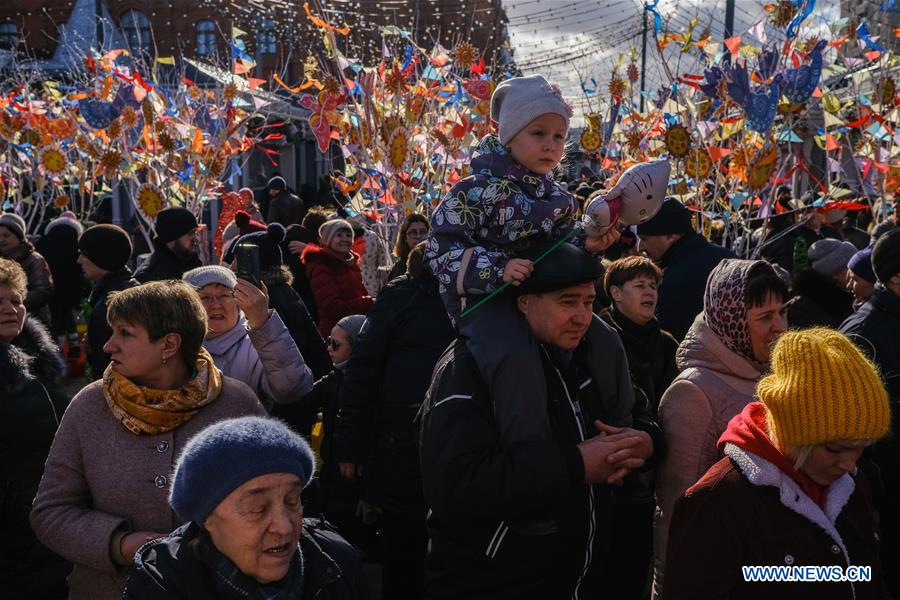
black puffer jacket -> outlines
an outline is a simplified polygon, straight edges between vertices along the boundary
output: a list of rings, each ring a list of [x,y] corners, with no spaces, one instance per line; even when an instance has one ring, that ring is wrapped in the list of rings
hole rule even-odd
[[[366,483],[366,497],[372,504],[414,517],[424,517],[424,500],[422,496],[415,419],[430,383],[435,364],[453,339],[454,331],[439,295],[437,279],[425,270],[416,278],[404,274],[383,288],[369,313],[353,349],[340,392],[338,418],[335,433],[335,454],[338,461],[363,464]]]
[[[67,594],[65,578],[72,567],[39,543],[29,524],[29,513],[56,430],[68,403],[66,394],[59,382],[65,371],[65,366],[45,327],[33,317],[29,317],[20,335],[9,344],[0,341],[0,598],[65,598]]]
[[[81,267],[77,264],[79,232],[76,228],[61,222],[47,231],[36,244],[36,249],[45,259],[52,275],[54,287],[53,294],[49,301],[51,308],[55,312],[54,306],[63,307],[73,309],[77,308],[82,298],[83,281]]]
[[[91,309],[90,316],[88,320],[88,350],[93,379],[100,379],[110,360],[109,355],[103,351],[103,347],[113,333],[107,321],[107,315],[108,297],[111,292],[129,289],[140,284],[132,276],[132,272],[127,267],[120,271],[109,273],[97,282],[89,298]]]
[[[210,567],[203,559],[203,544],[209,542],[200,539],[201,529],[190,521],[167,536],[144,545],[135,557],[123,597],[126,600],[245,600],[248,596],[225,586],[216,586],[209,572]],[[355,550],[324,521],[305,519],[300,544],[304,565],[303,571],[304,587],[303,593],[298,600],[366,600],[369,596],[367,583],[360,559]],[[256,586],[257,595],[249,597],[264,598],[261,586]],[[251,586],[255,584],[243,575],[242,580]]]
[[[426,597],[432,599],[578,599],[606,597],[606,562],[612,539],[612,491],[608,486],[583,484],[584,466],[576,444],[597,434],[594,419],[621,426],[632,425],[633,394],[622,343],[610,327],[596,318],[587,335],[568,361],[542,346],[543,370],[548,388],[548,407],[553,439],[503,447],[494,417],[491,397],[476,362],[463,342],[457,340],[439,360],[423,409],[420,450],[424,493],[430,512],[427,520],[431,548],[426,559]],[[648,421],[633,425],[647,431],[658,445],[662,434],[655,424]]]
[[[199,256],[195,255],[184,257],[177,255],[164,244],[154,240],[153,244],[154,248],[153,252],[137,270],[134,274],[134,278],[141,283],[146,283],[152,281],[161,281],[175,279],[180,279],[185,272],[194,268],[203,266]]]
[[[672,334],[676,340],[682,340],[696,317],[703,310],[703,296],[709,274],[722,259],[734,257],[734,253],[726,248],[711,244],[698,234],[691,231],[673,244],[658,263],[665,273],[658,290],[657,318],[662,329]]]
[[[332,363],[325,347],[324,342],[303,301],[291,286],[292,276],[288,267],[283,266],[263,272],[262,278],[269,292],[269,306],[278,312],[289,331],[306,363],[317,380],[331,371]]]
[[[897,427],[900,422],[900,297],[888,289],[878,286],[871,299],[841,325],[840,331],[848,336],[878,367],[889,394],[892,422],[889,435],[867,451],[879,470],[876,474],[868,473],[878,479],[873,481],[882,487],[883,495],[876,499],[876,507],[880,512],[880,523],[882,534],[882,562],[889,587],[896,598],[900,597],[900,570],[894,567],[900,563],[900,513],[897,509],[900,504],[900,432]]]
[[[793,296],[787,303],[787,319],[789,327],[798,328],[822,326],[837,328],[852,312],[853,297],[847,290],[840,287],[834,279],[819,273],[808,267],[797,272],[794,277]]]

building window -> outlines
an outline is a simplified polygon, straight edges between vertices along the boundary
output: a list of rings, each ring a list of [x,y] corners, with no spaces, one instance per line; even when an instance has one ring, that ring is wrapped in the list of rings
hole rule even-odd
[[[18,45],[19,39],[17,27],[14,23],[8,22],[0,23],[0,49],[13,49]]]
[[[257,35],[257,41],[259,52],[262,54],[276,54],[276,39],[275,22],[270,19],[263,19]]]
[[[196,23],[197,41],[197,54],[200,56],[208,56],[216,53],[216,27],[214,22],[209,20],[205,20]]]
[[[140,54],[149,54],[151,47],[151,28],[149,20],[142,12],[135,10],[128,10],[120,16],[120,21],[122,29],[131,52],[135,55]]]

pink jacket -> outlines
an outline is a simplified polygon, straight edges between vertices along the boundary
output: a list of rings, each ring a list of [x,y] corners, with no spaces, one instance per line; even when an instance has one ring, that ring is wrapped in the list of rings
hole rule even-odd
[[[655,492],[657,503],[654,531],[654,598],[658,598],[660,593],[671,514],[675,501],[723,456],[716,443],[732,418],[754,399],[755,387],[762,373],[750,361],[730,350],[706,323],[702,312],[696,319],[677,350],[676,363],[681,372],[662,396],[659,410],[660,422],[666,437],[667,453],[657,472]]]

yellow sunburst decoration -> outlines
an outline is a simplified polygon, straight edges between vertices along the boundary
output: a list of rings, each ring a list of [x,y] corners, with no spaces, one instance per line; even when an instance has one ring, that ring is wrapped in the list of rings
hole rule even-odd
[[[146,183],[140,186],[137,198],[137,203],[142,213],[150,219],[155,219],[158,214],[165,206],[165,204],[161,190],[156,186],[150,183]]]
[[[592,152],[596,151],[600,147],[602,140],[600,133],[593,129],[586,129],[581,133],[580,140],[580,144],[585,151]]]
[[[49,173],[56,174],[60,174],[64,172],[66,165],[66,160],[64,155],[58,150],[53,148],[45,149],[41,154],[41,164]]]
[[[454,60],[457,65],[464,68],[470,68],[479,58],[479,51],[470,43],[463,41],[456,46],[454,50]]]
[[[408,150],[407,130],[401,126],[395,130],[391,138],[390,145],[390,164],[393,169],[397,170],[401,170],[406,161]]]
[[[672,125],[667,128],[665,139],[668,152],[675,158],[684,158],[690,150],[691,144],[690,136],[686,128],[680,125]]]
[[[710,172],[712,164],[709,154],[705,148],[702,148],[697,151],[693,151],[689,152],[685,160],[685,170],[688,174],[697,179],[701,179],[707,177]]]

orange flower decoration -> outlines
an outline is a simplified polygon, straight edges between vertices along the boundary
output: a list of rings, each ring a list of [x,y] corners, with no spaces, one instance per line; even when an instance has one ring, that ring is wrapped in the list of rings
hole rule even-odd
[[[464,68],[470,68],[479,59],[480,53],[470,42],[462,41],[454,48],[454,59],[457,65]]]

